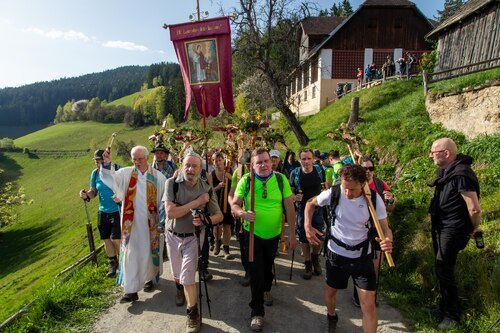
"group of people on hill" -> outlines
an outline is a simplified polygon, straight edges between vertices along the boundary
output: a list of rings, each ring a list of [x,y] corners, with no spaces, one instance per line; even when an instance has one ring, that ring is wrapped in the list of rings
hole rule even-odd
[[[390,55],[387,56],[386,60],[380,69],[375,63],[367,64],[364,70],[357,68],[356,74],[359,88],[363,82],[363,77],[365,83],[369,83],[375,80],[378,80],[396,75],[398,75],[401,80],[404,76],[408,80],[410,80],[415,70],[417,63],[418,65],[417,58],[410,52],[406,52],[406,55],[401,57],[394,62],[394,61]],[[399,71],[396,70],[396,62],[399,66]]]
[[[162,262],[168,257],[176,286],[175,305],[187,307],[186,332],[198,332],[201,328],[196,279],[207,282],[214,277],[208,272],[209,254],[222,255],[227,260],[233,259],[229,245],[232,235],[238,240],[242,267],[245,273],[239,284],[251,288],[251,314],[250,329],[260,332],[264,326],[265,306],[273,305],[272,288],[274,260],[288,224],[288,248],[294,252],[298,242],[304,262],[302,278],[308,280],[323,273],[320,252],[325,253],[325,298],[329,331],[334,332],[339,319],[336,310],[337,290],[347,288],[349,279],[354,280],[353,301],[363,312],[363,332],[375,332],[377,328],[376,293],[383,252],[391,253],[393,249],[393,236],[386,217],[396,206],[395,197],[387,183],[375,177],[375,161],[366,156],[357,164],[350,158],[342,158],[337,150],[326,152],[304,148],[297,153],[288,150],[282,161],[280,151],[258,148],[251,152],[247,150],[232,166],[229,157],[221,149],[208,149],[203,157],[192,150],[185,153],[179,166],[169,158],[169,150],[159,141],[151,151],[154,155],[153,163],[148,162],[149,149],[140,145],[131,149],[132,167],[122,167],[114,165],[110,148],[95,151],[96,169],[92,171],[89,190],[80,190],[80,197],[86,201],[99,196],[98,228],[110,262],[107,276],[116,277],[124,292],[121,303],[137,301],[139,290],[152,291],[162,272]],[[479,186],[471,165],[470,157],[459,154],[452,139],[444,138],[433,142],[430,156],[438,167],[437,178],[433,183],[435,194],[431,204],[432,229],[436,260],[436,273],[440,282],[441,298],[439,309],[433,313],[441,318],[439,328],[452,328],[459,320],[458,294],[453,274],[458,252],[465,247],[471,234],[478,231],[480,218]],[[385,236],[382,240],[374,231],[377,220]]]

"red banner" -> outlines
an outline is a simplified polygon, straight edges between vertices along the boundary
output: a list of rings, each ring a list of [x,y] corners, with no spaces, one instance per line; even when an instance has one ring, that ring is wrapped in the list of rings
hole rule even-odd
[[[234,104],[232,90],[232,61],[230,28],[229,19],[224,17],[201,21],[170,25],[170,38],[174,45],[183,78],[186,95],[185,116],[187,117],[192,95],[194,96],[198,111],[205,117],[218,115],[220,111],[220,97],[222,96],[223,105],[228,112],[234,113]]]

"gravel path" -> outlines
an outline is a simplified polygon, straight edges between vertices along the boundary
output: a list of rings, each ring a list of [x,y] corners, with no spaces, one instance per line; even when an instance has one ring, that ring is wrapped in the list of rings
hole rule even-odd
[[[327,332],[326,316],[326,309],[323,298],[324,273],[307,281],[300,277],[303,267],[303,259],[299,256],[300,250],[296,249],[295,260],[292,281],[289,280],[291,255],[282,253],[276,258],[277,284],[273,286],[274,305],[266,308],[264,332]],[[165,262],[163,274],[154,291],[149,293],[140,292],[138,301],[131,304],[122,304],[118,302],[99,318],[92,328],[92,332],[185,332],[186,312],[185,307],[177,307],[174,302],[176,289],[171,275],[169,262]],[[208,290],[211,301],[212,318],[209,317],[205,294],[202,303],[203,319],[202,332],[253,332],[249,329],[250,311],[248,305],[250,298],[250,288],[240,286],[238,281],[243,275],[235,239],[231,243],[231,252],[236,258],[229,260],[211,255],[209,270],[215,278],[208,282]],[[351,287],[338,293],[337,310],[339,321],[337,328],[337,333],[362,332],[361,323],[361,311],[353,305],[351,299],[352,291]],[[405,324],[404,319],[398,311],[386,304],[382,297],[379,301],[378,311],[379,323],[378,332],[410,332]],[[324,267],[324,258],[321,265]]]

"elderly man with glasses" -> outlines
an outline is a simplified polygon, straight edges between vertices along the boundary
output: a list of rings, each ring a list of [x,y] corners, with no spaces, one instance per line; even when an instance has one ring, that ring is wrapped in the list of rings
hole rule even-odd
[[[264,303],[269,306],[273,304],[270,293],[273,277],[272,267],[281,232],[283,208],[284,206],[289,224],[289,247],[292,251],[296,245],[294,216],[295,212],[292,200],[292,193],[288,182],[283,174],[278,174],[284,187],[281,191],[279,186],[278,175],[272,171],[271,158],[268,151],[264,148],[258,148],[252,152],[252,163],[251,170],[254,174],[254,211],[250,210],[250,198],[251,194],[249,174],[244,175],[238,183],[232,204],[234,215],[244,220],[244,232],[243,236],[248,246],[249,240],[250,221],[254,223],[254,261],[248,263],[252,299],[249,305],[251,309],[251,323],[250,328],[254,331],[261,331],[263,327]],[[244,205],[245,211],[241,206]]]

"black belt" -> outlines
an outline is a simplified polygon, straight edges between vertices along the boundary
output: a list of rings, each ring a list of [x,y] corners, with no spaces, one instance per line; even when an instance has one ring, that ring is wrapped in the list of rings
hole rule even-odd
[[[194,236],[194,233],[178,233],[170,229],[168,231],[172,233],[172,234],[181,238],[185,238],[187,237]]]

